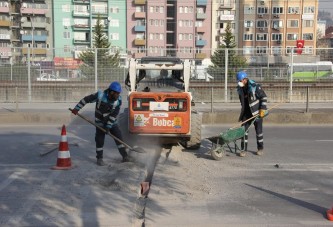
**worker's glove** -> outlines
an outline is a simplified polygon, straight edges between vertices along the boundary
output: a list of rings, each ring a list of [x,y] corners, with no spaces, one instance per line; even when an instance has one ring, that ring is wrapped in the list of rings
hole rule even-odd
[[[71,112],[75,115],[77,115],[79,111],[80,110],[78,110],[74,108],[74,110],[73,108]]]
[[[260,109],[259,112],[259,117],[262,118],[263,118],[268,115],[268,111],[263,109]]]

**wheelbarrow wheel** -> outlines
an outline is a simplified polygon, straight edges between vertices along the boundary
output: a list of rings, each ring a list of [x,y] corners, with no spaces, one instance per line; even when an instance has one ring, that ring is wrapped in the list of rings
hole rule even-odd
[[[217,146],[219,147],[212,148],[211,153],[211,157],[212,155],[213,159],[217,160],[221,160],[222,159],[225,152],[222,146]]]

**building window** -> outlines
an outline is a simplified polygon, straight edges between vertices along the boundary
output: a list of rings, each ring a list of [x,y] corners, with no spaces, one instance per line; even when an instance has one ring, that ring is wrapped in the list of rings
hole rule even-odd
[[[110,33],[110,40],[119,40],[119,33]]]
[[[149,34],[149,39],[152,40],[153,40],[154,34],[152,33]]]
[[[298,38],[298,34],[287,34],[287,40],[297,40]]]
[[[62,12],[70,12],[70,5],[68,4],[64,5],[62,5]]]
[[[71,25],[70,22],[70,18],[63,18],[62,20],[63,26],[70,26]]]
[[[179,40],[183,40],[183,34],[180,33],[179,36],[178,40],[179,38]]]
[[[162,6],[160,6],[160,13],[164,13],[164,7]]]
[[[245,28],[249,28],[254,26],[253,21],[246,21],[248,20],[244,21],[244,26]]]
[[[303,40],[313,40],[313,33],[304,33],[303,36]]]
[[[298,22],[298,20],[288,20],[287,24],[289,25],[286,25],[290,28],[298,28],[299,27]]]
[[[110,13],[119,13],[119,7],[111,7],[110,9]]]
[[[314,14],[315,10],[315,7],[313,6],[305,6],[304,9],[304,14]]]
[[[69,31],[65,31],[64,33],[63,31],[63,37],[66,39],[70,39],[71,37],[71,33]]]
[[[278,29],[283,27],[283,21],[279,20],[273,20],[272,23],[272,28],[276,30],[280,30]]]
[[[244,6],[244,14],[254,14],[255,12],[255,8],[252,6]]]
[[[305,46],[303,50],[305,54],[313,54],[313,47],[311,46]]]
[[[152,6],[150,6],[150,13],[153,13],[154,11],[154,7]]]
[[[260,33],[256,35],[256,40],[259,41],[267,41],[267,33]]]
[[[183,6],[179,7],[179,12],[182,13],[183,13],[183,7],[181,7]]]
[[[313,27],[314,25],[314,21],[312,20],[303,20],[303,26],[306,27]]]
[[[159,6],[156,6],[155,9],[155,13],[159,13]]]
[[[145,34],[143,33],[138,33],[134,36],[136,36],[136,39],[143,39],[141,40],[145,39],[144,36],[145,38]],[[117,34],[119,33],[115,33],[113,34]]]
[[[266,54],[267,52],[267,47],[265,46],[257,46],[256,49],[256,53],[259,54]]]
[[[268,22],[265,20],[258,20],[257,23],[257,28],[266,28],[268,26]]]
[[[119,27],[119,20],[117,19],[114,19],[110,20],[109,24],[111,28],[112,27]]]
[[[278,41],[279,39],[279,41],[283,40],[282,34],[278,33],[272,33],[272,41]]]
[[[283,7],[273,7],[272,13],[275,14],[283,14]]]
[[[244,39],[242,40],[247,41],[252,41],[253,39],[253,34],[244,34]]]
[[[258,7],[257,12],[257,14],[267,14],[268,12],[268,7]]]
[[[67,53],[71,51],[71,47],[68,45],[64,45],[64,52],[68,52]]]
[[[253,47],[251,46],[244,46],[243,50],[243,54],[246,55],[254,54],[253,53]]]
[[[179,27],[182,27],[183,25],[183,21],[181,20],[179,20]]]
[[[299,12],[299,7],[288,7],[288,14],[299,14],[300,10]]]
[[[272,54],[275,55],[281,55],[282,53],[282,48],[277,46],[272,46]]]
[[[135,11],[136,12],[144,12],[144,6],[136,6]]]

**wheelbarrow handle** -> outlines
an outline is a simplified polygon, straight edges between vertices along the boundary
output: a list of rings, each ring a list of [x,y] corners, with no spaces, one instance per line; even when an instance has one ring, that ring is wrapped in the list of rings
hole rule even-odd
[[[235,126],[230,129],[232,129],[236,128],[253,119],[258,117],[260,115],[258,114],[255,115],[248,119],[242,122],[241,122]],[[268,111],[273,109],[282,104],[283,103],[279,103],[275,105],[267,110]]]

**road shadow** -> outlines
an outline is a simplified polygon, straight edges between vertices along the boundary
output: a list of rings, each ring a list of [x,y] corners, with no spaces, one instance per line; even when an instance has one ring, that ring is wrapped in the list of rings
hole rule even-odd
[[[307,209],[318,213],[323,215],[324,218],[326,218],[326,214],[327,208],[323,207],[301,200],[288,196],[272,191],[259,187],[249,184],[245,183],[245,185],[266,193],[272,195],[276,196],[276,197],[289,202],[291,203]]]

